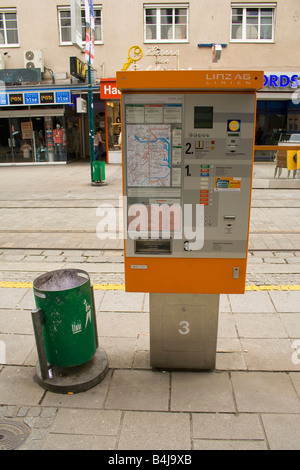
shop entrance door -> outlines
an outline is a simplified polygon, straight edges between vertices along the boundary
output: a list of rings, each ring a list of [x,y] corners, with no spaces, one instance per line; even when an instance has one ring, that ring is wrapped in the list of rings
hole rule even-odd
[[[11,137],[9,121],[8,119],[0,119],[0,163],[4,163],[13,162],[13,151],[12,146],[8,145],[12,143],[12,137]]]
[[[10,119],[0,119],[0,162],[5,163],[30,162],[34,161],[34,155],[32,123],[28,120],[16,118]]]

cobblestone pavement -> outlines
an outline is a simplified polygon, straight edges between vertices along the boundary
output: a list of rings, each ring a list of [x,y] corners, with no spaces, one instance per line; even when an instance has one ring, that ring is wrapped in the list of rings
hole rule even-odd
[[[29,437],[26,439],[26,443],[21,446],[22,450],[39,450],[41,447],[52,425],[56,414],[59,408],[53,407],[31,406],[19,406],[13,405],[11,406],[0,406],[0,418],[7,418],[12,420],[12,422],[21,423],[26,425],[30,431]]]
[[[123,250],[49,250],[31,249],[27,250],[19,249],[0,249],[0,281],[31,282],[38,276],[49,269],[68,267],[79,267],[89,272],[93,283],[114,284],[124,284],[123,266],[124,258]],[[300,251],[258,251],[249,251],[246,284],[273,285],[279,284],[286,285],[300,285]]]

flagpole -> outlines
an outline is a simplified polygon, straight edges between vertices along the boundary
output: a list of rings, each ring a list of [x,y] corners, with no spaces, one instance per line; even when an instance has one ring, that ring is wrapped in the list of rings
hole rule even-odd
[[[88,56],[88,110],[89,132],[90,158],[91,179],[91,183],[93,183],[93,162],[95,161],[94,138],[94,121],[93,98],[92,84],[91,73],[91,63],[92,55],[94,57],[94,52],[93,47],[91,47],[93,39],[94,19],[93,4],[93,0],[85,0],[86,31],[86,58]]]
[[[92,83],[91,76],[91,68],[90,59],[89,57],[88,70],[88,108],[89,130],[89,134],[90,154],[91,176],[91,181],[93,184],[93,163],[95,159],[94,140],[94,122],[93,101]]]

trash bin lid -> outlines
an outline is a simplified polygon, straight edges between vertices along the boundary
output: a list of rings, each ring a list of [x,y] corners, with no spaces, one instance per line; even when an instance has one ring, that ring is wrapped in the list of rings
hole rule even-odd
[[[80,286],[86,283],[89,279],[89,274],[83,270],[73,269],[62,269],[49,272],[42,275],[35,279],[33,283],[33,287],[38,290],[45,291],[62,291],[72,289]]]

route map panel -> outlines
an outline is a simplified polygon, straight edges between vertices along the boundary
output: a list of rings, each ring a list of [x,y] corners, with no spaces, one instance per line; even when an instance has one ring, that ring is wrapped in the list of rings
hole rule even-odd
[[[171,132],[170,125],[157,125],[153,124],[147,125],[127,125],[127,183],[129,187],[170,187],[171,183]]]
[[[183,95],[165,94],[151,96],[142,94],[125,96],[124,116],[126,133],[123,137],[123,144],[126,148],[126,188],[140,188],[145,190],[138,193],[144,196],[151,194],[145,188],[180,188],[181,184],[182,134],[183,106]]]

